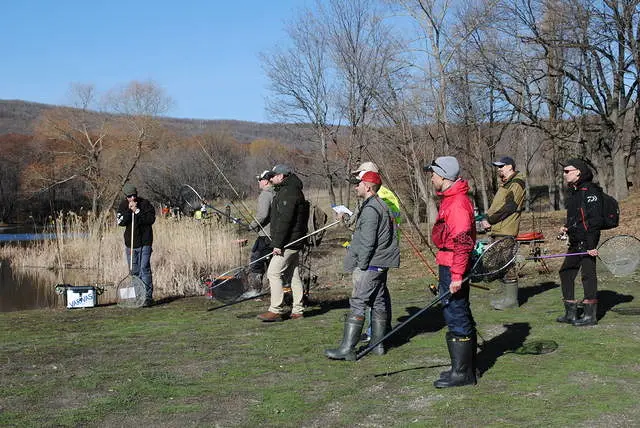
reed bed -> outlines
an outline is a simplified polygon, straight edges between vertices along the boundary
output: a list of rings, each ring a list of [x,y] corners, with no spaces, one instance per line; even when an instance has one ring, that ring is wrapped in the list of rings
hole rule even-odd
[[[115,301],[115,290],[119,282],[129,274],[125,256],[123,234],[125,229],[117,226],[114,215],[107,216],[102,225],[86,221],[73,213],[59,214],[46,231],[56,233],[56,239],[38,241],[28,245],[6,245],[0,248],[0,257],[10,261],[14,274],[27,275],[35,279],[45,287],[57,284],[84,285],[95,285],[105,290],[100,303],[111,303]],[[205,291],[201,284],[201,278],[215,276],[233,267],[248,263],[249,249],[237,243],[240,233],[236,226],[220,223],[212,219],[196,220],[189,218],[178,219],[158,217],[153,227],[154,237],[152,264],[154,291],[154,298],[159,299],[170,297],[200,295]]]

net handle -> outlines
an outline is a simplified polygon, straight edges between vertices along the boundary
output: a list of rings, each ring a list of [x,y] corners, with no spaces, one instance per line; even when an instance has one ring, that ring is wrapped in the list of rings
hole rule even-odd
[[[574,253],[564,253],[545,255],[529,257],[525,258],[525,260],[534,260],[554,258],[581,255],[587,255],[589,252],[576,252]],[[640,241],[638,238],[632,235],[625,234],[621,234],[610,237],[605,240],[598,246],[598,251],[606,244],[615,239],[624,238],[631,238]]]
[[[130,275],[133,275],[133,263],[134,243],[134,228],[135,222],[134,220],[135,216],[135,212],[132,211],[131,235],[130,250],[130,260],[129,271]]]
[[[451,296],[451,292],[448,291],[434,299],[426,306],[395,327],[380,339],[370,344],[363,350],[356,355],[356,360],[358,360],[373,350],[373,349],[386,340],[414,319],[441,301]],[[507,239],[513,240],[514,245],[518,246],[518,244],[514,237],[508,236],[494,242],[488,246],[486,248],[475,263],[470,272],[473,272],[483,258],[487,251],[496,244]],[[515,250],[514,255],[506,265],[495,271],[483,274],[484,275],[489,275],[497,272],[512,264],[515,259],[517,252]],[[470,273],[463,279],[463,283],[468,281],[474,274]]]

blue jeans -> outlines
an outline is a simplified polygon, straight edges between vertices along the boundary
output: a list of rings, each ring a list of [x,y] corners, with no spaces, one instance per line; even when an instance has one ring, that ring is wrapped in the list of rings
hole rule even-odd
[[[131,259],[131,249],[125,246],[125,252],[126,258],[131,274],[140,278],[145,283],[146,289],[146,300],[152,300],[153,291],[152,274],[150,260],[152,252],[152,246],[143,246],[133,249],[133,266],[129,266]]]
[[[441,301],[444,318],[450,332],[458,337],[469,337],[475,333],[475,322],[471,312],[469,300],[469,294],[470,286],[467,280],[458,292]],[[450,266],[440,266],[439,267],[439,294],[442,295],[449,291],[449,287],[451,280]]]

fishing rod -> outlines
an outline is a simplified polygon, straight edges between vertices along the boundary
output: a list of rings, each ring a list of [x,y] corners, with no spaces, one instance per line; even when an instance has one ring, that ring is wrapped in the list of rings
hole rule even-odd
[[[235,224],[238,224],[249,227],[245,220],[234,217],[229,214],[218,209],[208,203],[193,187],[188,184],[184,184],[182,188],[186,188],[192,192],[198,199],[201,205],[203,205],[230,220]],[[181,192],[181,196],[188,205],[195,210],[200,209],[195,206],[186,198],[184,194],[186,192]]]
[[[263,233],[271,240],[270,234],[266,232],[262,225],[255,217],[250,210],[246,205],[241,197],[235,188],[226,176],[218,164],[207,150],[203,144],[197,137],[196,140],[200,146],[202,150],[206,156],[213,164],[218,172],[223,178],[228,185],[237,197],[240,202],[245,210],[250,215],[252,220],[258,225]],[[241,210],[238,210],[244,218],[245,217]]]
[[[247,264],[242,265],[229,270],[217,276],[220,277],[224,277],[230,274],[236,272],[243,270],[260,261],[267,259],[273,256],[273,251]],[[310,237],[335,225],[341,222],[337,220],[319,229],[285,245],[284,249],[288,248],[293,245]],[[231,276],[213,287],[211,287],[211,291],[212,290],[222,285],[234,277],[235,276]]]

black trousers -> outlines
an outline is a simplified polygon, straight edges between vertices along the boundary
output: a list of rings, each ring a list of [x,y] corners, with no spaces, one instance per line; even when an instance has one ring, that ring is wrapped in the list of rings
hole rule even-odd
[[[254,243],[251,251],[250,258],[250,262],[253,262],[269,254],[273,251],[273,247],[271,245],[271,241],[268,237],[264,236],[259,236]],[[252,273],[256,273],[263,274],[265,273],[270,259],[266,258],[258,262],[251,264],[250,269]]]
[[[559,271],[562,291],[564,300],[575,300],[575,280],[580,269],[581,276],[585,300],[597,299],[597,285],[596,262],[596,257],[585,255],[577,255],[575,256],[569,256],[565,257],[564,261]],[[570,246],[568,250],[569,253],[584,251],[581,246]]]

